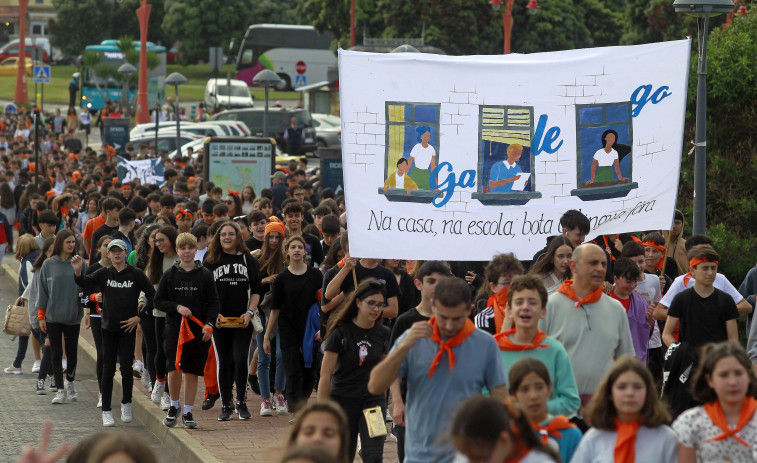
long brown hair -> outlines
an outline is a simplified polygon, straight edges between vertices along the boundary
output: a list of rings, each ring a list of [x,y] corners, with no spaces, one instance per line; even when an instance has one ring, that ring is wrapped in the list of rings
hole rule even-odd
[[[47,260],[47,251],[53,246],[55,242],[55,238],[52,237],[45,240],[41,248],[41,252],[40,254],[34,263],[33,268],[33,272],[35,272],[41,268],[45,260]]]
[[[626,355],[618,359],[605,375],[596,392],[587,406],[586,417],[591,426],[603,430],[614,431],[616,427],[617,410],[612,400],[612,386],[624,372],[633,372],[640,376],[645,384],[646,390],[645,400],[639,415],[639,421],[644,426],[653,428],[670,423],[671,417],[665,405],[656,394],[656,385],[650,371],[639,360],[632,356]]]
[[[211,264],[215,264],[220,261],[224,252],[220,240],[220,235],[223,229],[230,226],[235,232],[236,237],[234,246],[236,253],[241,253],[245,254],[249,253],[249,250],[242,239],[241,233],[239,227],[236,223],[229,221],[224,221],[217,229],[208,245],[208,249],[205,261]]]
[[[712,343],[708,344],[702,347],[699,364],[693,377],[692,386],[692,394],[694,398],[704,403],[714,402],[718,400],[716,393],[708,384],[707,379],[712,376],[717,363],[724,358],[732,356],[745,368],[750,379],[750,383],[747,392],[747,397],[757,397],[757,380],[753,371],[752,364],[747,354],[741,345],[737,342],[723,342],[718,344]]]
[[[541,277],[547,275],[554,270],[554,257],[559,247],[566,245],[570,247],[572,251],[575,248],[568,238],[562,235],[553,238],[550,242],[546,254],[532,266],[528,273],[535,274]],[[571,278],[570,268],[568,268],[563,276],[563,280],[567,280]]]
[[[271,250],[268,245],[270,233],[269,233],[264,236],[263,244],[258,259],[260,270],[270,276],[272,275],[276,275],[285,269],[287,265],[284,250],[284,236],[281,236],[279,241],[278,246],[275,250]]]
[[[353,319],[358,313],[357,301],[376,294],[380,294],[383,297],[385,305],[387,297],[385,285],[372,278],[367,278],[359,283],[357,288],[337,310],[329,319],[328,324],[328,328],[326,338],[328,338],[337,326]]]
[[[287,446],[292,447],[296,445],[297,437],[301,430],[304,419],[307,415],[313,412],[322,412],[331,414],[339,424],[339,432],[341,440],[341,444],[338,459],[340,463],[347,463],[349,459],[349,443],[350,441],[347,417],[339,404],[330,400],[322,400],[324,401],[311,402],[306,405],[298,412],[290,429],[289,436],[287,440]]]
[[[60,231],[56,234],[54,243],[53,248],[53,256],[60,256],[63,251],[63,242],[67,239],[71,237],[75,237],[74,232],[70,229],[67,228]],[[76,255],[76,246],[73,251],[68,257]]]
[[[154,248],[150,256],[147,267],[148,271],[147,275],[152,283],[155,285],[159,282],[163,272],[163,254],[156,245]],[[177,230],[171,226],[163,226],[156,232],[156,236],[159,233],[165,235],[168,239],[173,250],[176,251],[176,244]]]
[[[461,403],[456,410],[452,420],[449,435],[456,447],[471,446],[492,450],[502,432],[509,432],[516,449],[518,441],[524,447],[542,452],[548,455],[556,462],[560,461],[559,456],[555,450],[543,443],[531,425],[528,418],[516,407],[514,397],[509,396],[503,404],[492,397],[474,396]]]

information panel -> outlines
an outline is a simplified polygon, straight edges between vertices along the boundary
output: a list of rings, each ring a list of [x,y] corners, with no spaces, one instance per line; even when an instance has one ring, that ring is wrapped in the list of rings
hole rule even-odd
[[[271,187],[271,175],[273,174],[275,154],[275,141],[269,138],[255,137],[210,137],[205,146],[205,181],[211,181],[224,190],[229,190],[241,193],[245,186],[251,186],[258,197],[262,189]]]

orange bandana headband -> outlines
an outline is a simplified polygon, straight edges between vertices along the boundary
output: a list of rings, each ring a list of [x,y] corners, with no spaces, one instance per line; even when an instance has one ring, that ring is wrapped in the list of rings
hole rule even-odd
[[[191,218],[194,216],[189,212],[184,209],[185,208],[179,207],[179,211],[176,215],[176,220],[179,220],[180,218],[187,217]]]
[[[664,262],[666,258],[666,248],[651,241],[645,241],[640,243],[646,247],[651,247],[660,251],[664,254],[663,255],[656,264],[657,270],[662,270]]]
[[[708,262],[712,262],[716,264],[717,265],[719,265],[719,261],[707,260],[709,259],[703,258],[691,258],[689,262],[690,267],[695,267],[700,264],[703,263]]]

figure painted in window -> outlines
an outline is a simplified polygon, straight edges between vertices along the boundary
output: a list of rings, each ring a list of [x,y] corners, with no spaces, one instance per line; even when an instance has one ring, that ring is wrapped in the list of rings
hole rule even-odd
[[[406,189],[408,194],[410,194],[412,190],[417,190],[418,186],[414,181],[407,173],[409,169],[409,163],[407,158],[400,158],[397,162],[397,170],[386,179],[383,189],[385,193],[390,188]]]
[[[431,129],[427,126],[416,127],[418,143],[411,150],[408,161],[412,169],[411,172],[418,189],[426,190],[430,190],[430,178],[431,172],[436,168],[436,149],[428,143],[431,138]]]
[[[593,161],[591,165],[591,178],[586,184],[610,182],[614,182],[613,173],[613,169],[619,182],[624,182],[628,179],[622,176],[620,170],[620,160],[632,151],[630,146],[617,143],[618,133],[614,130],[610,129],[603,132],[601,139],[603,148],[597,150],[593,157]]]
[[[512,192],[514,182],[520,178],[523,171],[518,164],[518,162],[522,155],[523,147],[521,144],[513,143],[507,149],[507,159],[496,163],[492,167],[490,171],[489,182],[489,192],[499,193],[502,192]]]

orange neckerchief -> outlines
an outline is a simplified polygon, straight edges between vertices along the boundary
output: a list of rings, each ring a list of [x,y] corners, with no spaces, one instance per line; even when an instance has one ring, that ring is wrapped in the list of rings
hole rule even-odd
[[[573,284],[573,280],[564,280],[561,285],[556,291],[563,294],[570,299],[576,302],[575,307],[578,307],[584,304],[589,303],[593,303],[599,301],[603,293],[603,288],[604,287],[600,286],[594,291],[581,300],[576,295],[574,290],[572,286]]]
[[[507,306],[509,285],[508,285],[490,297],[487,301],[487,306],[493,307],[495,329],[495,333],[499,333],[501,331],[505,318],[505,307]]]
[[[548,443],[549,435],[557,439],[562,439],[562,434],[558,431],[571,428],[576,428],[577,426],[570,422],[568,418],[562,415],[556,415],[547,425],[543,426],[532,421],[532,425],[539,434],[543,443]]]
[[[100,307],[100,303],[96,301],[95,296],[99,293],[92,293],[89,297],[90,301],[96,302],[95,303],[95,310],[97,314],[102,315],[102,311]]]
[[[62,206],[60,208],[60,213],[62,218],[67,218],[70,212],[70,208]]]
[[[732,437],[746,447],[751,448],[750,444],[746,442],[736,434],[749,422],[757,410],[757,399],[750,397],[746,397],[740,411],[738,422],[735,428],[729,428],[721,406],[718,400],[705,404],[703,407],[713,424],[724,432],[708,441],[716,441],[725,440]]]
[[[635,459],[635,444],[637,432],[640,425],[637,420],[629,423],[621,423],[617,418],[615,421],[617,435],[614,450],[614,463],[634,463]]]
[[[443,356],[444,352],[448,352],[450,371],[454,370],[455,358],[452,348],[462,344],[476,329],[474,323],[468,318],[460,331],[452,337],[446,341],[442,340],[440,335],[438,326],[436,322],[435,315],[429,321],[433,328],[431,340],[439,344],[439,349],[432,362],[429,372],[429,378],[432,377]]]
[[[698,265],[705,262],[710,262],[709,260],[701,258],[693,258],[689,260],[690,268]],[[687,286],[693,275],[692,274],[690,270],[689,272],[684,275],[684,277],[683,281],[685,286]],[[719,261],[711,261],[713,262],[719,265]]]
[[[513,452],[510,457],[507,458],[504,463],[518,463],[528,454],[531,449],[524,445],[521,439],[520,434],[514,423],[511,427],[511,432],[514,437],[515,444]]]
[[[345,264],[347,259],[343,258],[336,264],[337,267],[341,269]]]
[[[188,342],[194,339],[195,337],[190,328],[188,322],[190,320],[203,328],[203,331],[209,330],[212,334],[212,328],[207,327],[198,319],[193,314],[188,317],[182,317],[175,361],[175,367],[176,371],[181,371],[180,365],[183,352],[183,345]]]
[[[513,329],[506,331],[497,333],[494,337],[501,351],[523,351],[550,347],[547,344],[539,345],[548,336],[543,332],[537,329],[537,333],[533,340],[532,344],[518,344],[509,338],[509,336],[515,333],[517,329]]]
[[[655,249],[660,250],[663,254],[656,264],[656,270],[662,270],[665,260],[667,256],[666,254],[666,250],[665,246],[659,245],[651,241],[645,241],[640,243],[647,247],[651,247]]]

